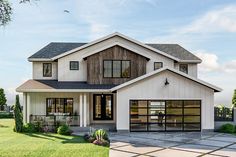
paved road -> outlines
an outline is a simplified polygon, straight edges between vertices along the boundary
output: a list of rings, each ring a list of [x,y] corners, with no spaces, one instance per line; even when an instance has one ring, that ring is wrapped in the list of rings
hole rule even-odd
[[[198,157],[202,156],[207,157],[236,157],[236,135],[225,134],[212,132],[204,133],[190,132],[184,133],[125,133],[121,134],[117,133],[112,133],[110,136],[111,141],[110,152],[110,157],[131,157],[135,156],[140,157]]]

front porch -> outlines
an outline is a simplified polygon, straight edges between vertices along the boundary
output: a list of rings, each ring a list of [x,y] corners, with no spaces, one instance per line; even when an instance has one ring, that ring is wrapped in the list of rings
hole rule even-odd
[[[23,93],[23,119],[25,123],[34,123],[38,122],[45,126],[55,126],[65,124],[67,124],[74,128],[87,128],[87,130],[91,129],[102,128],[113,131],[116,130],[116,100],[116,94],[112,93],[70,93],[54,92],[42,93],[38,92],[36,93]]]

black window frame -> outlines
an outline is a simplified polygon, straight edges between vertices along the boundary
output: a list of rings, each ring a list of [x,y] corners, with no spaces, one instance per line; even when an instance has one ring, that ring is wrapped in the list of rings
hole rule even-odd
[[[43,77],[52,77],[52,63],[44,63],[43,64]],[[45,69],[46,71],[45,67],[46,64],[49,65],[50,65],[50,71],[51,71],[50,75],[45,75],[45,71],[44,73]]]
[[[70,61],[70,70],[79,70],[79,61]],[[77,63],[77,68],[72,68],[72,65],[73,63]]]
[[[56,112],[56,108],[57,110],[56,105],[56,99],[59,99],[60,101],[63,100],[63,112],[62,113],[67,113],[65,112],[66,110],[67,102],[66,104],[67,101],[65,100],[71,99],[73,101],[72,106],[72,113],[69,114],[71,115],[75,114],[73,113],[74,111],[74,99],[72,98],[46,98],[46,116],[50,116],[50,114],[48,114],[48,104],[49,106],[48,101],[50,99],[54,99],[54,106],[55,104],[54,108],[55,112],[53,113],[60,113],[62,112]]]
[[[188,64],[179,64],[179,71],[183,72],[184,73],[188,74],[189,68],[188,69]],[[186,67],[187,71],[188,72],[185,72],[181,70],[181,66],[186,66],[187,68]]]
[[[157,70],[163,68],[163,62],[154,62],[154,70]],[[156,63],[160,63],[161,64],[161,68],[156,69],[155,66]]]
[[[194,100],[171,100],[160,100],[152,99],[148,100],[146,99],[142,99],[134,100],[136,99],[131,99],[129,103],[129,119],[129,126],[130,132],[170,132],[175,131],[188,132],[201,131],[202,127],[202,113],[201,115],[202,109],[202,101],[198,99]],[[149,114],[149,102],[153,102],[151,101],[156,101],[165,102],[165,111],[164,118],[165,116],[164,124],[165,129],[163,130],[149,130],[150,123],[151,124],[159,124],[158,122],[152,123],[154,122],[149,122],[149,118],[147,117],[154,116],[156,115]],[[132,106],[131,108],[132,101],[146,101],[147,106],[145,107],[136,107],[139,109],[147,109],[147,114],[136,114],[132,116],[131,113]],[[167,108],[176,109],[182,109],[182,114],[177,115],[169,114],[166,113],[167,107],[167,101],[181,101],[181,107],[169,107]],[[176,123],[170,122],[166,122],[166,118],[167,116],[171,116],[182,117],[182,122],[177,122]],[[147,118],[146,123],[138,122],[132,123],[131,120],[132,117],[136,117],[139,116],[143,116]],[[194,109],[198,108],[200,109],[200,113],[199,115],[193,114],[194,115],[184,113],[184,109],[187,109]],[[181,129],[172,130],[168,130],[166,127],[166,124],[177,124],[181,125]],[[141,125],[146,125],[146,130],[132,130],[131,127],[132,124]],[[185,117],[188,116],[192,116],[199,117],[199,122],[189,122],[185,121]],[[185,106],[185,102],[189,102],[187,101],[197,101],[199,105],[199,107],[187,107]],[[185,129],[185,125],[192,125],[199,125],[199,129],[189,129],[191,130]]]
[[[107,60],[103,60],[103,72],[103,78],[129,78],[131,77],[131,60],[115,60],[105,59]],[[118,77],[114,77],[113,74],[113,61],[120,61],[120,76]],[[104,71],[105,72],[104,68],[105,70],[104,65],[105,65],[104,62],[106,61],[110,61],[111,63],[111,77],[107,76],[109,77],[106,77],[104,74],[105,74]],[[126,77],[122,76],[123,67],[122,64],[123,61],[128,61],[130,66],[129,67],[129,75]]]

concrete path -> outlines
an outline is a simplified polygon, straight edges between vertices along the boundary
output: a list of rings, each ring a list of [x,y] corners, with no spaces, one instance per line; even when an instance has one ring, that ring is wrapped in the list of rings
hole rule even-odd
[[[175,133],[162,133],[156,132],[154,133],[111,133],[110,137],[111,141],[110,152],[110,157],[171,157],[198,157],[202,156],[207,157],[236,157],[236,135],[225,134],[221,133],[210,132],[204,133],[193,132]]]

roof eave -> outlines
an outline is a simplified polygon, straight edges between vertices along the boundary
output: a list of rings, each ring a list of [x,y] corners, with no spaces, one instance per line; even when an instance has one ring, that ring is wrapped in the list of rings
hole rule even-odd
[[[181,60],[177,62],[181,63],[201,63],[203,61],[201,60]]]
[[[30,62],[43,61],[55,61],[53,59],[49,58],[28,58],[29,63]]]

